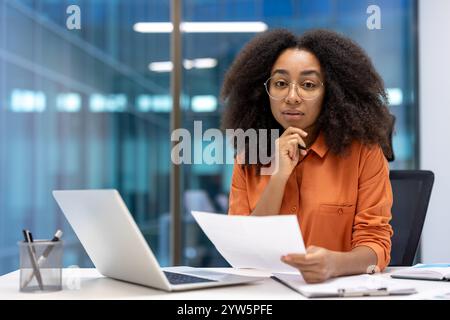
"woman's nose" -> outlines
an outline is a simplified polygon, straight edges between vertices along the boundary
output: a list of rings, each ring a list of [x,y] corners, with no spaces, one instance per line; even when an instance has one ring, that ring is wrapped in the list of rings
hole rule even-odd
[[[292,83],[289,88],[289,91],[285,99],[286,102],[292,104],[299,104],[302,100],[303,99],[299,96],[298,91],[296,87],[297,85],[296,83]]]

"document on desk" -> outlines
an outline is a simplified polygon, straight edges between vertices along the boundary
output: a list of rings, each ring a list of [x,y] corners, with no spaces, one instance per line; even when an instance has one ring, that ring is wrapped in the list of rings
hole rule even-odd
[[[233,268],[252,268],[271,271],[269,272],[284,272],[299,273],[298,270],[284,263],[280,260],[282,255],[293,253],[305,253],[305,248],[301,232],[296,215],[283,215],[258,217],[250,216],[234,216],[196,211],[192,211],[193,216],[201,228],[215,246],[219,252]]]
[[[272,278],[280,282],[295,291],[309,298],[344,297],[384,296],[395,295],[409,295],[417,293],[415,288],[408,285],[400,284],[387,278],[384,278],[380,275],[367,275],[367,274],[334,278],[328,280],[323,283],[313,284],[307,284],[300,275],[286,274],[287,273],[280,274],[274,273]]]

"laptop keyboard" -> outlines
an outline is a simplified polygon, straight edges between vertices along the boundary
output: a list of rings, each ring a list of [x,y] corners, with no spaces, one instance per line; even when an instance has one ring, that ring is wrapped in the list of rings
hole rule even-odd
[[[168,279],[169,283],[176,285],[177,284],[189,284],[194,283],[211,282],[215,282],[216,280],[207,279],[183,274],[164,271],[164,273]]]

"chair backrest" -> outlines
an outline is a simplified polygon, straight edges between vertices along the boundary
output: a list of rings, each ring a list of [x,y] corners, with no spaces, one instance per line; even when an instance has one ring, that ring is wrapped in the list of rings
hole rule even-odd
[[[416,170],[390,170],[390,177],[393,193],[393,197],[392,218],[391,223],[394,233],[392,240],[391,261],[389,266],[409,266],[413,264],[414,259],[420,238],[434,181],[434,175],[432,171]]]

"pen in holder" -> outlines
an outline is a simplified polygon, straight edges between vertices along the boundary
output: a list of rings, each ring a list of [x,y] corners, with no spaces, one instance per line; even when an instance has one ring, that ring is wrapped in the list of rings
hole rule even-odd
[[[63,244],[62,240],[54,241],[35,240],[37,241],[22,241],[18,242],[20,254],[20,291],[27,292],[57,291],[62,289],[62,264]]]

